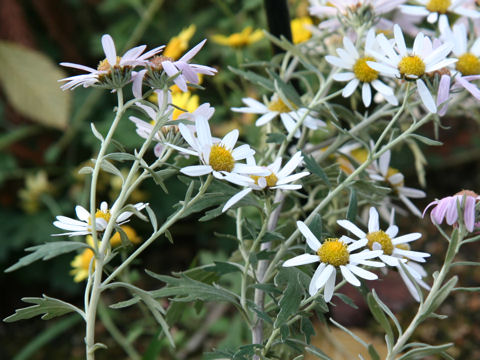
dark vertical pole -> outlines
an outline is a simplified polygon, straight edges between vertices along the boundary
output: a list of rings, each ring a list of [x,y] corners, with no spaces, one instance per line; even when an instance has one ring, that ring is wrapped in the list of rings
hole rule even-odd
[[[268,27],[271,34],[277,37],[283,36],[290,41],[292,41],[292,38],[289,13],[287,0],[264,0],[264,4],[267,20]],[[274,55],[283,52],[283,50],[273,44]]]

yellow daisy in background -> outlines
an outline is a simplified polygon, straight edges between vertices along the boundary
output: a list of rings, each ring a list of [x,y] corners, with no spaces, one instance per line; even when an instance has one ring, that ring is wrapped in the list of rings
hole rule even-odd
[[[124,231],[128,238],[131,243],[135,245],[139,244],[141,242],[141,238],[140,237],[132,227],[128,225],[124,225],[120,228]],[[121,240],[121,236],[119,232],[117,232],[111,237],[110,242],[111,247],[116,247],[121,245],[122,244]]]
[[[311,31],[307,28],[314,24],[311,18],[307,16],[303,17],[296,18],[291,21],[292,40],[294,44],[298,44],[306,41],[310,39],[312,35]]]
[[[193,95],[190,91],[186,92],[178,92],[172,91],[172,104],[176,106],[173,111],[172,120],[177,120],[179,116],[185,112],[184,110],[192,114],[199,106],[199,95]],[[155,93],[148,98],[152,102],[157,102],[157,94]],[[182,111],[178,108],[184,109]]]
[[[196,26],[193,24],[188,27],[184,29],[176,36],[171,38],[163,52],[163,56],[171,58],[175,60],[179,58],[188,48],[189,42],[193,36],[196,30]]]
[[[219,35],[219,34],[211,36],[211,40],[219,44],[236,48],[240,48],[245,47],[258,41],[263,38],[263,33],[261,29],[253,31],[253,27],[249,26],[245,28],[240,32],[232,34],[228,36],[223,35]]]

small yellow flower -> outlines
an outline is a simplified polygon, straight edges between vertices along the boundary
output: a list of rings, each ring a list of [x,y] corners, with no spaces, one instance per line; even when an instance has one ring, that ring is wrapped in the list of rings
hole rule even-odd
[[[192,93],[188,91],[189,92],[172,92],[172,104],[176,106],[185,110],[190,113],[194,112],[199,106],[199,99],[198,95],[192,95]],[[175,107],[172,116],[172,120],[177,120],[178,117],[185,112]],[[148,98],[152,102],[157,102],[157,94],[155,93]]]
[[[52,186],[48,180],[47,173],[44,171],[40,171],[35,174],[30,174],[26,176],[25,183],[25,188],[21,189],[18,194],[21,201],[21,205],[25,212],[30,213],[34,213],[38,211],[40,206],[40,198],[43,194],[47,194],[52,192]]]
[[[239,33],[235,33],[228,36],[220,35],[214,35],[211,37],[212,41],[222,45],[229,46],[236,48],[240,48],[245,47],[262,39],[263,38],[263,34],[262,30],[258,29],[253,31],[252,27],[248,26]]]
[[[163,56],[176,60],[187,50],[189,42],[196,30],[196,26],[193,24],[188,27],[182,30],[179,35],[171,38],[163,52]]]
[[[131,243],[135,245],[140,243],[141,239],[136,232],[131,226],[127,225],[122,225],[121,228],[124,231],[128,238]],[[110,242],[110,244],[113,248],[122,244],[121,240],[121,236],[119,232],[117,232],[111,237]]]
[[[89,272],[89,267],[93,257],[94,257],[94,252],[90,248],[86,248],[86,249],[76,256],[71,263],[71,265],[73,268],[69,273],[74,276],[74,282],[80,282],[88,278]],[[88,244],[93,247],[93,239],[91,235],[89,235],[85,238]],[[95,268],[95,262],[93,262],[92,267],[92,272]]]
[[[305,17],[296,18],[291,21],[292,40],[294,44],[298,44],[306,41],[311,38],[312,34],[310,30],[308,30],[308,26],[314,24],[311,18],[307,16],[303,16]]]

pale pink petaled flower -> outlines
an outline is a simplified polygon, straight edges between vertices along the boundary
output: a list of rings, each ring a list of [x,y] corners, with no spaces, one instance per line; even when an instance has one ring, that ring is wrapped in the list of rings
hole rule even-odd
[[[293,190],[297,190],[302,188],[302,184],[293,184],[291,183],[311,174],[306,171],[291,175],[292,172],[304,161],[300,151],[293,155],[291,159],[281,169],[281,158],[277,158],[273,163],[263,168],[268,172],[266,176],[246,176],[233,173],[226,174],[224,179],[237,185],[246,186],[247,188],[239,192],[230,198],[224,206],[221,212],[224,212],[234,205],[247,195],[254,190],[259,191],[270,189]],[[251,157],[247,159],[247,165],[256,166],[255,158]]]
[[[437,96],[437,102],[436,102],[438,110],[438,115],[441,116],[445,115],[448,109],[448,104],[447,102],[449,98],[450,91],[450,87],[451,79],[449,75],[443,74],[441,77],[439,84]],[[443,104],[444,104],[441,108],[439,106]]]
[[[91,234],[92,230],[90,212],[80,205],[76,205],[75,210],[78,220],[63,216],[60,215],[56,217],[56,221],[54,221],[53,225],[61,229],[69,231],[69,232],[57,234],[52,234],[52,236],[57,236],[66,235],[70,236],[85,235]],[[96,230],[100,232],[105,230],[110,219],[111,215],[107,202],[101,202],[100,207],[95,214],[95,220]],[[130,211],[121,212],[116,219],[116,224],[119,225],[124,224],[134,214]],[[148,204],[142,202],[132,205],[137,211],[143,210]]]
[[[174,80],[175,84],[183,91],[188,91],[187,83],[198,84],[199,80],[198,74],[213,75],[218,71],[215,68],[202,65],[189,63],[190,60],[198,53],[207,40],[205,39],[198,44],[179,59],[175,61],[167,59],[162,62],[163,69],[167,75],[171,77],[176,76]]]
[[[421,32],[416,35],[412,49],[407,49],[402,30],[396,23],[394,26],[394,34],[395,42],[394,44],[387,39],[384,34],[378,34],[377,39],[383,53],[373,54],[377,61],[367,61],[368,66],[378,71],[383,75],[395,78],[401,78],[415,81],[418,93],[426,109],[434,114],[438,111],[432,95],[422,78],[426,74],[448,66],[456,62],[458,59],[447,58],[453,47],[452,43],[445,43],[435,48],[433,46],[432,40]]]
[[[137,66],[145,66],[148,59],[161,51],[165,46],[157,47],[143,54],[143,52],[146,48],[146,45],[138,46],[127,51],[121,57],[117,55],[114,41],[110,35],[104,34],[101,40],[106,59],[100,62],[96,70],[87,66],[66,62],[59,63],[60,65],[85,71],[88,73],[69,77],[59,80],[67,82],[61,86],[61,90],[74,89],[79,86],[87,87],[95,85],[100,85],[112,89],[118,88],[131,81],[131,70]],[[112,74],[114,71],[116,74]]]
[[[320,262],[310,282],[309,289],[309,295],[314,296],[320,289],[324,288],[324,298],[327,303],[331,301],[334,291],[337,271],[339,270],[345,280],[354,286],[360,287],[361,283],[357,277],[369,280],[374,280],[378,279],[378,275],[365,269],[360,266],[381,267],[385,267],[384,263],[370,260],[381,255],[383,250],[371,250],[365,249],[359,252],[353,252],[360,249],[369,243],[367,239],[356,241],[346,241],[345,237],[339,238],[330,238],[326,239],[321,243],[304,222],[297,221],[297,227],[305,238],[308,246],[315,254],[306,253],[299,255],[287,260],[283,263],[283,267],[290,267]]]
[[[430,23],[436,23],[439,19],[446,18],[448,13],[470,18],[472,19],[476,19],[480,18],[480,12],[462,6],[467,0],[440,1],[430,0],[416,0],[417,5],[401,5],[400,10],[406,14],[426,17],[427,21]]]
[[[463,190],[454,195],[446,197],[432,202],[425,208],[423,215],[424,215],[430,207],[434,206],[430,214],[432,222],[436,224],[441,224],[445,218],[446,224],[451,225],[458,224],[459,217],[458,210],[458,206],[460,203],[460,209],[463,210],[463,222],[467,231],[472,232],[476,224],[476,203],[480,198],[475,192],[468,190]]]
[[[452,87],[451,85],[451,76],[444,74],[441,78],[439,83],[439,87],[437,97],[437,107],[443,104],[443,106],[438,112],[438,116],[444,116],[448,109],[448,101],[450,97],[450,90],[454,91],[462,87],[478,100],[480,100],[480,89],[469,81],[480,80],[480,75],[461,76],[458,74],[454,78],[455,81]]]

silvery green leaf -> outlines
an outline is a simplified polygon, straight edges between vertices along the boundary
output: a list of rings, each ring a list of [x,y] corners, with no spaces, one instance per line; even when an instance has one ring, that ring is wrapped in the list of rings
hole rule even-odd
[[[303,294],[303,290],[300,285],[299,280],[295,273],[291,272],[291,281],[287,282],[287,287],[284,293],[279,302],[279,306],[280,310],[278,314],[274,324],[274,328],[279,328],[288,321],[289,317],[297,312],[299,308]]]
[[[90,122],[92,132],[95,137],[103,143],[104,142],[104,138],[102,134],[97,130],[93,122],[91,124]]]
[[[312,336],[315,336],[315,330],[313,325],[311,321],[306,317],[302,317],[301,322],[301,326],[300,328],[305,337],[305,342],[308,344],[310,344],[310,340]]]
[[[4,319],[5,322],[16,322],[14,321],[29,319],[34,317],[40,315],[42,320],[48,320],[72,312],[76,312],[85,319],[85,315],[83,311],[73,305],[58,299],[53,298],[43,295],[43,298],[31,297],[22,298],[22,301],[35,305],[15,310],[15,314],[13,314]]]
[[[313,174],[314,174],[321,178],[325,183],[328,187],[331,187],[331,184],[325,172],[318,164],[313,157],[314,156],[303,154],[303,160],[307,169]]]
[[[424,315],[427,316],[431,313],[435,311],[445,300],[450,294],[453,290],[458,280],[458,276],[453,276],[440,288],[436,294],[434,299],[429,308],[425,311]]]
[[[323,351],[312,345],[308,345],[310,346],[305,347],[305,350],[310,353],[316,356],[321,359],[326,360],[332,360],[331,358],[324,353],[323,352]]]
[[[286,140],[286,136],[284,134],[278,133],[268,133],[267,136],[266,142],[269,143],[280,144],[284,141]]]
[[[32,253],[23,257],[15,264],[6,269],[5,272],[10,272],[22,267],[26,266],[38,260],[48,260],[60,255],[71,252],[78,249],[83,248],[89,248],[88,244],[82,242],[64,241],[56,241],[30,247],[24,250]]]
[[[400,336],[401,336],[403,332],[401,326],[396,317],[393,313],[384,302],[383,303],[376,293],[375,289],[372,289],[372,294],[377,303],[382,309],[390,318],[394,323],[397,329],[399,337]]]
[[[123,175],[121,172],[118,168],[107,160],[106,159],[102,159],[100,166],[102,170],[109,173],[119,177],[122,180],[122,184],[124,181]]]
[[[236,74],[241,76],[252,83],[253,84],[257,84],[261,86],[270,91],[274,91],[274,86],[273,81],[267,78],[261,76],[251,71],[245,71],[234,68],[229,66],[229,70]]]
[[[78,172],[78,174],[85,175],[93,173],[94,169],[93,168],[89,166],[84,166],[86,167],[82,167]]]
[[[167,228],[164,232],[165,237],[168,239],[171,244],[175,243],[174,242],[173,238],[169,230]]]
[[[427,145],[432,146],[439,146],[443,145],[443,143],[439,141],[431,139],[427,137],[421,135],[415,134],[410,134],[409,136],[414,138]]]
[[[429,355],[443,354],[446,350],[453,346],[453,343],[447,343],[440,345],[433,346],[435,345],[426,345],[419,348],[413,349],[407,352],[398,358],[398,360],[419,359],[423,358]]]
[[[368,344],[358,336],[348,329],[334,320],[333,318],[328,319],[335,325],[342,330],[351,336],[356,341],[367,349],[368,349]]]
[[[122,152],[116,152],[112,153],[106,154],[104,158],[109,159],[115,161],[121,161],[119,162],[128,161],[132,161],[136,160],[136,157],[133,155],[128,153]]]
[[[387,341],[390,345],[394,343],[394,335],[393,330],[390,323],[388,319],[377,300],[373,295],[373,293],[369,293],[367,296],[367,303],[369,307],[370,311],[375,319],[382,327],[386,333],[388,339]]]
[[[225,261],[227,262],[221,261],[214,261],[214,264],[203,268],[207,271],[212,271],[217,273],[220,275],[222,275],[235,272],[241,272],[243,271],[243,267],[239,264],[231,262]]]
[[[151,224],[152,224],[153,230],[155,232],[156,232],[158,228],[158,224],[156,216],[154,212],[150,207],[148,203],[145,208],[145,209],[147,213]]]
[[[378,353],[375,348],[372,344],[369,344],[368,346],[368,350],[371,360],[381,360],[381,359]]]

